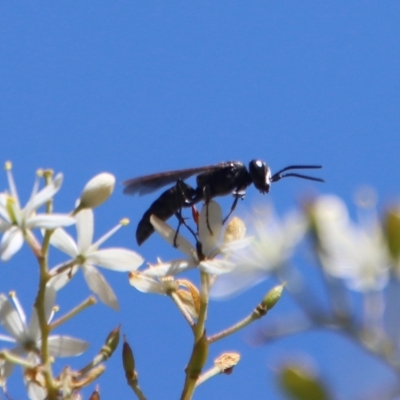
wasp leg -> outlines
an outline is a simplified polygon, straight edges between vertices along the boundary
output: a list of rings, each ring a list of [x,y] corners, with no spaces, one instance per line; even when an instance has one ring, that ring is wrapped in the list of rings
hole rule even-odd
[[[174,238],[173,245],[176,249],[177,247],[177,242],[176,244],[178,233],[179,235],[179,230],[182,224],[182,221],[183,219],[180,213],[177,212],[175,215],[177,216],[178,220],[178,225],[176,229]]]
[[[243,200],[245,196],[245,193],[241,192],[236,192],[238,193],[234,193],[234,197],[235,197],[234,201],[228,214],[224,219],[223,222],[224,225],[228,219],[231,215],[235,209],[237,205],[239,199]]]
[[[175,215],[177,218],[179,223],[178,224],[174,238],[174,244],[173,242],[174,247],[177,247],[177,243],[176,242],[180,227],[183,225],[187,228],[189,232],[193,235],[197,243],[197,240],[198,242],[197,236],[193,229],[186,223],[186,219],[182,216],[182,209],[179,210],[179,211],[175,213]]]
[[[205,257],[202,250],[202,245],[200,241],[198,240],[196,240],[196,249],[197,255],[199,260],[202,261],[206,258]]]
[[[205,186],[203,190],[204,194],[206,209],[206,219],[207,227],[209,231],[210,235],[213,235],[209,222],[209,210],[208,206],[211,199],[210,190],[208,186]]]

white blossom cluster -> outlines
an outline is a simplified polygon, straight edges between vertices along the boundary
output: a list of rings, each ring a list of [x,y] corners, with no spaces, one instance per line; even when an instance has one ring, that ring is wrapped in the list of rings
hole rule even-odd
[[[57,291],[69,283],[75,274],[81,269],[90,290],[105,304],[117,310],[118,304],[116,295],[97,267],[101,267],[120,272],[135,271],[143,262],[142,257],[132,250],[117,248],[100,249],[101,245],[122,226],[128,222],[123,219],[115,228],[93,243],[94,219],[93,208],[98,206],[108,199],[112,193],[115,185],[115,177],[109,173],[101,173],[89,181],[84,188],[75,208],[68,214],[51,213],[47,207],[62,186],[63,174],[58,174],[53,177],[50,171],[38,171],[31,195],[25,207],[21,206],[11,169],[11,163],[7,162],[6,169],[9,189],[0,194],[0,230],[3,234],[0,245],[0,260],[9,261],[26,242],[40,261],[46,258],[41,241],[48,239],[50,245],[68,255],[69,259],[59,265],[47,270],[45,274],[46,282],[44,289],[44,303],[42,308],[48,327],[51,323]],[[0,324],[10,336],[0,335],[0,340],[14,344],[8,351],[7,356],[0,359],[0,384],[4,387],[7,379],[13,371],[15,363],[23,366],[25,382],[29,398],[35,400],[44,400],[47,396],[43,375],[37,374],[32,378],[32,371],[42,363],[42,336],[37,307],[33,308],[32,316],[29,323],[15,293],[11,292],[9,296],[0,293]],[[50,357],[54,358],[79,355],[86,350],[89,344],[81,340],[62,335],[48,335],[47,340],[47,351]],[[73,239],[63,228],[76,224],[77,240]],[[46,185],[40,190],[40,179],[45,177]]]
[[[273,212],[271,206],[256,211],[250,221],[252,234],[245,236],[246,228],[243,222],[235,217],[223,236],[222,211],[217,202],[211,201],[203,207],[200,213],[198,232],[198,241],[201,245],[201,255],[196,247],[173,228],[153,215],[151,221],[156,231],[171,245],[177,248],[185,257],[166,262],[159,261],[156,265],[150,265],[145,269],[131,274],[130,283],[142,292],[165,294],[170,284],[170,278],[188,270],[196,268],[213,276],[215,282],[211,293],[211,297],[222,298],[237,294],[257,284],[287,265],[300,242],[310,235],[318,239],[317,254],[325,273],[335,278],[342,279],[349,289],[360,291],[381,290],[389,280],[391,260],[382,224],[373,212],[367,221],[351,222],[346,205],[337,196],[325,195],[317,198],[305,206],[303,210],[290,212],[281,221]],[[239,220],[244,227],[231,238],[227,233]]]
[[[0,385],[4,387],[16,364],[22,366],[28,397],[34,400],[45,400],[53,384],[62,395],[68,393],[68,378],[53,379],[50,372],[53,358],[81,355],[86,349],[89,343],[64,335],[52,335],[51,329],[57,292],[68,284],[78,271],[82,271],[90,291],[106,305],[115,310],[119,309],[117,296],[97,267],[119,272],[129,272],[129,281],[138,291],[171,296],[192,329],[196,343],[211,343],[239,330],[265,314],[281,296],[283,285],[270,292],[250,316],[218,334],[205,338],[205,323],[209,298],[226,298],[244,291],[271,276],[286,282],[290,292],[297,275],[292,273],[295,250],[312,250],[324,276],[330,285],[330,279],[341,281],[344,287],[363,294],[382,292],[392,277],[398,279],[400,267],[400,212],[397,208],[390,209],[381,220],[372,212],[358,222],[351,221],[346,205],[336,196],[321,196],[304,203],[303,207],[279,219],[269,207],[256,211],[247,224],[235,216],[225,227],[221,206],[214,200],[207,201],[195,219],[196,231],[183,229],[179,232],[153,214],[149,219],[157,233],[183,255],[171,261],[161,261],[139,270],[144,260],[134,251],[122,248],[102,248],[103,243],[128,222],[124,220],[99,239],[94,241],[94,209],[110,197],[115,185],[115,176],[103,172],[87,182],[76,205],[69,214],[52,213],[52,200],[62,186],[63,174],[52,175],[49,171],[40,171],[37,175],[30,198],[24,208],[20,203],[10,164],[6,163],[8,190],[0,193],[0,260],[6,263],[27,243],[40,264],[41,276],[37,300],[29,323],[15,293],[7,295],[0,293],[0,324],[9,335],[0,335],[0,340],[12,343],[12,347],[0,352]],[[187,370],[186,393],[192,393],[194,385],[189,382],[193,377],[190,371],[201,371],[202,367],[195,364],[203,351],[200,345],[194,348]],[[51,268],[46,264],[49,246],[64,253],[68,256],[64,262]],[[188,271],[196,271],[201,275],[198,287],[182,275]],[[75,224],[77,234],[75,240],[64,228]],[[331,326],[342,321],[330,319]],[[182,234],[182,230],[191,235],[188,239]],[[209,378],[198,377],[200,383]],[[44,187],[40,188],[41,179],[45,181]]]

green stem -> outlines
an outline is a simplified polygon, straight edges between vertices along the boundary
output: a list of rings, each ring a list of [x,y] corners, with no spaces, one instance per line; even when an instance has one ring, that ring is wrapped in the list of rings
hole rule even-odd
[[[58,327],[75,316],[76,315],[81,312],[85,309],[97,303],[97,301],[95,297],[94,296],[90,296],[80,304],[66,314],[50,324],[49,329],[51,331]]]
[[[51,365],[52,365],[48,345],[48,341],[50,330],[45,313],[45,306],[46,286],[49,279],[47,258],[48,252],[48,248],[46,252],[41,251],[42,255],[38,259],[40,275],[38,293],[35,302],[35,307],[37,312],[41,335],[41,356],[44,367],[44,375],[46,384],[48,399],[51,400],[56,400],[58,391],[53,377]],[[50,240],[46,237],[51,235],[51,232],[46,231],[44,242]]]
[[[265,308],[260,304],[255,308],[251,314],[240,321],[234,325],[216,334],[215,334],[208,338],[208,341],[210,344],[222,339],[242,329],[253,322],[263,317],[267,312]]]
[[[52,362],[49,351],[48,340],[50,332],[50,328],[46,319],[45,308],[46,286],[50,278],[48,271],[48,255],[50,238],[54,230],[46,230],[41,248],[37,245],[37,241],[31,242],[32,239],[37,239],[27,230],[30,245],[34,252],[38,260],[40,277],[39,278],[39,287],[35,303],[41,334],[41,356],[44,369],[44,375],[47,391],[47,400],[57,400],[58,394],[58,389],[52,373]],[[52,200],[49,200],[46,205],[46,211],[48,214],[52,213],[53,205]],[[50,184],[51,180],[52,174],[50,173],[45,175],[46,184]],[[34,251],[39,248],[41,251]]]
[[[200,307],[198,319],[197,323],[195,327],[195,343],[197,343],[203,335],[204,331],[205,321],[207,316],[207,312],[209,297],[209,284],[210,278],[208,274],[204,272],[201,272],[201,279],[200,302]]]
[[[210,279],[208,274],[204,272],[200,272],[201,283],[200,294],[200,308],[197,323],[194,328],[194,344],[189,363],[186,369],[186,377],[181,397],[181,400],[191,400],[195,389],[197,380],[201,373],[202,366],[204,365],[206,360],[203,356],[207,354],[207,350],[203,348],[208,345],[205,340],[205,324],[207,313],[209,294],[209,283]]]

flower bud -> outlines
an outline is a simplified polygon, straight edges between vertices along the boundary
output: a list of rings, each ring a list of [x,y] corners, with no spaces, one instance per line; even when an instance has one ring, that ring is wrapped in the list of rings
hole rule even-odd
[[[388,209],[384,217],[384,232],[389,252],[394,261],[400,261],[400,207],[393,207]]]
[[[303,366],[293,364],[293,365],[284,366],[279,373],[280,384],[284,391],[288,394],[290,398],[301,400],[317,399],[326,400],[331,398],[327,389],[322,381],[318,378],[314,372],[309,370]]]
[[[123,366],[125,373],[126,378],[128,382],[137,378],[136,375],[135,366],[135,362],[132,350],[130,346],[126,340],[126,338],[124,335],[124,340],[122,352]]]
[[[101,351],[109,358],[113,353],[117,347],[119,343],[119,340],[120,326],[117,326],[116,328],[111,331],[106,339],[105,345],[103,346]]]
[[[276,286],[269,291],[262,301],[262,305],[265,307],[267,311],[273,308],[277,302],[278,302],[282,295],[283,289],[285,285],[281,284]]]
[[[82,193],[78,207],[80,210],[86,208],[94,208],[100,205],[108,199],[112,193],[114,189],[115,183],[115,176],[109,173],[100,173],[91,179],[85,186]]]
[[[89,399],[90,400],[100,400],[100,396],[99,389],[100,388],[96,387],[95,391],[92,393]]]

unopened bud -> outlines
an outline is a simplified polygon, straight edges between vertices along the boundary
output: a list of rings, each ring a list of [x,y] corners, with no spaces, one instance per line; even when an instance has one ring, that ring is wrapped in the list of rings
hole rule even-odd
[[[130,381],[137,378],[136,376],[134,355],[131,348],[127,341],[126,342],[126,338],[124,335],[124,340],[122,354],[123,367],[124,367],[125,374],[127,381]]]
[[[99,389],[97,386],[94,392],[93,392],[89,398],[89,400],[100,400],[100,396]]]
[[[299,400],[309,400],[310,398],[317,399],[326,400],[331,398],[324,384],[315,373],[302,366],[294,365],[288,365],[283,367],[279,373],[280,384],[283,389],[289,396],[291,398]]]
[[[86,208],[94,208],[100,205],[108,199],[112,193],[114,189],[115,183],[115,176],[109,173],[100,173],[91,179],[85,186],[82,193],[78,207],[80,210]]]
[[[384,231],[387,244],[391,257],[396,261],[400,261],[400,206],[396,206],[398,207],[393,207],[387,210],[386,214],[384,216]]]
[[[286,284],[282,284],[276,286],[269,291],[262,301],[262,305],[266,308],[267,311],[273,308],[275,305],[280,299],[282,295],[283,289],[285,285]]]
[[[105,353],[108,359],[111,356],[116,349],[119,343],[120,331],[120,325],[114,329],[110,332],[106,340],[105,344],[102,348],[102,353]]]

